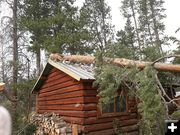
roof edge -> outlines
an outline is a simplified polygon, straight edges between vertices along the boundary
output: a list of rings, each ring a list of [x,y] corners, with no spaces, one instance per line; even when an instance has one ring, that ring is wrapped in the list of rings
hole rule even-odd
[[[62,71],[72,77],[78,81],[82,80],[81,79],[79,76],[65,68],[59,65],[50,59],[48,59],[48,63],[54,67]]]
[[[45,71],[47,66],[48,66],[49,63],[46,63],[45,67],[41,73],[38,78],[31,91],[31,93],[35,94],[36,89],[37,85],[41,79],[41,78],[43,75],[44,71]]]

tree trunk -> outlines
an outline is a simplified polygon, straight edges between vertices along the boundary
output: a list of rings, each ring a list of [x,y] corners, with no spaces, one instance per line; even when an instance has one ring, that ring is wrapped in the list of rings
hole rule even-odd
[[[158,27],[157,26],[157,22],[155,16],[155,12],[154,14],[155,10],[154,12],[154,5],[153,7],[154,3],[154,0],[150,0],[150,4],[151,16],[153,20],[154,30],[155,35],[156,39],[156,42],[155,43],[157,44],[159,51],[160,54],[163,54],[163,51],[161,46],[161,42],[159,36]]]
[[[139,34],[138,27],[137,23],[136,16],[134,9],[134,0],[130,0],[130,5],[131,9],[134,22],[135,27],[135,31],[137,38],[139,48],[140,54],[141,52],[141,47],[142,47]]]
[[[145,0],[145,7],[146,5],[145,10],[145,17],[148,29],[148,31],[150,38],[150,44],[153,45],[152,41],[153,39],[151,31],[150,24],[148,17],[148,13],[147,4],[147,0]]]
[[[4,50],[4,45],[2,41],[1,44],[1,60],[2,62],[1,67],[2,73],[1,71],[2,76],[2,80],[5,84],[6,83],[5,78],[5,61],[4,63],[5,60],[4,55],[5,57]],[[3,40],[3,37],[1,37],[1,40]]]
[[[39,76],[41,71],[41,64],[40,66],[41,62],[41,51],[39,47],[38,47],[36,51],[36,64],[37,72],[37,76]]]
[[[103,26],[102,27],[103,31],[102,29],[103,33],[103,38],[104,44],[103,42],[104,49],[107,44],[106,31],[105,18],[104,4],[104,0],[100,0],[102,11],[101,9],[102,15],[102,20]]]
[[[18,2],[19,1],[15,0],[13,2],[13,38],[12,36],[13,40],[13,64],[14,62],[13,69],[13,88],[12,93],[13,99],[17,99],[17,84],[18,68],[18,43],[17,28],[17,6]],[[13,102],[12,101],[14,114],[13,118],[13,122],[16,122],[16,114],[15,116],[16,112],[17,102],[15,102],[17,101]]]
[[[103,58],[104,62],[108,64],[111,64],[116,65],[122,67],[131,67],[135,66],[141,69],[145,68],[145,66],[153,64],[153,62],[138,61],[126,59],[124,58]],[[61,61],[63,60],[73,62],[82,63],[91,64],[95,62],[95,58],[94,56],[90,56],[74,55],[70,55],[68,56],[64,55],[66,56],[55,54],[51,54],[50,57],[51,60],[57,61]],[[175,65],[174,64],[170,64],[160,63],[158,62],[154,64],[154,68],[161,71],[178,72],[180,72],[180,66],[179,64]]]

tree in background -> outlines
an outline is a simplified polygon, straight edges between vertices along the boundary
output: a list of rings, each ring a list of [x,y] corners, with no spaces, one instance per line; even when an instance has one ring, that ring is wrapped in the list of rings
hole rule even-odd
[[[63,0],[56,0],[52,1],[48,0],[43,1],[37,1],[25,0],[24,5],[24,13],[22,16],[22,23],[28,32],[29,31],[31,35],[32,33],[31,40],[31,45],[32,43],[31,50],[33,51],[43,49],[50,53],[53,52],[64,53],[77,54],[81,54],[90,53],[92,52],[92,48],[86,43],[89,39],[88,32],[84,27],[84,23],[82,19],[83,19],[78,13],[78,8],[74,6],[74,0],[67,1]],[[37,61],[39,60],[38,58]]]
[[[162,46],[167,43],[164,33],[164,25],[162,22],[165,16],[163,12],[165,10],[163,6],[164,1],[160,0],[124,0],[121,9],[122,14],[126,22],[124,29],[118,32],[117,37],[117,41],[115,45],[110,47],[107,51],[103,57],[123,57],[141,60],[153,61],[165,54],[165,50],[162,50]],[[151,134],[154,135],[158,134],[163,135],[164,133],[164,127],[158,127],[155,125],[159,122],[162,126],[165,118],[167,118],[165,108],[166,104],[162,103],[161,95],[159,93],[159,87],[155,76],[159,73],[152,68],[152,65],[140,72],[136,67],[131,69],[125,68],[122,69],[112,65],[103,64],[102,59],[98,59],[96,66],[98,67],[96,70],[96,84],[98,84],[100,93],[98,94],[103,98],[102,102],[107,103],[113,98],[116,92],[120,86],[126,86],[129,92],[137,97],[141,101],[138,107],[138,112],[142,115],[141,126],[140,134],[147,135]],[[157,77],[161,78],[161,74]],[[153,106],[154,103],[158,106]],[[96,57],[99,58],[99,56]],[[151,97],[154,96],[154,98]]]
[[[2,37],[1,44],[2,42],[1,50],[1,54],[2,60],[1,64],[2,70],[1,68],[2,74],[2,79],[6,84],[6,89],[4,94],[5,94],[8,99],[6,101],[4,97],[4,99],[2,104],[5,104],[8,109],[10,110],[13,120],[13,134],[16,134],[17,130],[21,128],[22,128],[20,124],[21,123],[25,123],[24,114],[24,110],[21,109],[21,105],[24,101],[19,98],[20,89],[19,85],[22,83],[26,84],[28,80],[30,75],[30,60],[30,56],[25,49],[24,42],[26,39],[23,34],[25,33],[21,29],[21,27],[19,23],[19,17],[21,13],[20,7],[22,1],[12,0],[14,1],[1,1],[5,6],[9,7],[9,12],[10,12],[12,16],[6,16],[2,17],[1,24],[1,31]],[[23,89],[23,93],[25,92],[29,94],[30,92],[25,90],[27,90],[28,89]],[[22,81],[22,80],[26,80],[27,81]]]
[[[121,30],[117,32],[117,43],[114,44],[114,46],[112,45],[114,47],[113,52],[115,53],[111,53],[116,56],[114,57],[118,57],[123,58],[121,57],[132,59],[137,59],[139,58],[138,47],[136,44],[135,37],[136,39],[136,33],[131,21],[130,17],[131,16],[127,17],[127,20],[125,25],[124,30]]]
[[[138,46],[139,53],[139,57],[140,59],[149,60],[154,60],[161,56],[165,55],[165,50],[162,49],[162,46],[167,44],[167,40],[165,35],[164,34],[165,27],[163,23],[163,19],[167,16],[164,13],[165,10],[163,6],[164,1],[160,0],[123,0],[122,3],[121,10],[122,14],[125,19],[129,18],[133,21],[133,25],[135,32],[135,46]],[[156,51],[156,53],[153,52]]]
[[[106,4],[104,0],[85,0],[85,1],[82,8],[81,9],[81,15],[85,18],[86,24],[86,29],[88,29],[93,40],[92,40],[91,44],[94,45],[94,48],[103,52],[107,45],[111,43],[113,39],[113,27],[111,23],[110,7]]]
[[[114,95],[114,94],[121,84],[129,87],[129,93],[133,88],[135,94],[142,102],[139,106],[139,110],[143,117],[142,124],[147,131],[142,131],[142,134],[162,134],[163,132],[160,127],[154,125],[158,123],[162,123],[162,119],[166,117],[164,114],[164,107],[158,94],[157,89],[158,89],[154,74],[159,74],[150,66],[141,73],[135,68],[131,69],[121,68],[121,69],[115,66],[107,65],[102,62],[102,57],[122,57],[140,60],[145,60],[152,61],[162,56],[166,53],[162,48],[167,42],[164,32],[165,26],[164,28],[163,20],[165,17],[163,5],[164,1],[162,0],[123,0],[121,10],[122,15],[126,21],[125,27],[117,33],[117,41],[113,40],[114,31],[111,22],[110,8],[104,0],[85,0],[83,7],[79,10],[74,4],[75,0],[24,0],[20,1],[14,0],[10,5],[13,9],[13,18],[4,19],[3,40],[8,41],[5,46],[2,46],[2,53],[1,53],[3,60],[2,65],[2,79],[9,83],[12,87],[7,87],[14,90],[13,96],[14,95],[18,103],[16,107],[18,113],[16,122],[19,124],[15,130],[21,129],[26,122],[27,124],[28,115],[30,111],[30,90],[33,84],[35,77],[40,74],[41,57],[41,51],[45,50],[46,53],[55,52],[69,54],[96,54],[98,59],[96,67],[98,67],[96,73],[97,83],[100,84],[100,94],[105,100],[107,103]],[[31,71],[31,61],[30,57],[32,53],[36,55],[36,63],[37,73],[35,76]],[[10,55],[6,56],[6,49],[8,45],[14,50],[7,50]],[[135,82],[131,85],[127,84],[127,82]],[[161,115],[161,119],[159,119],[159,113],[163,114]],[[14,33],[9,35],[10,32]]]

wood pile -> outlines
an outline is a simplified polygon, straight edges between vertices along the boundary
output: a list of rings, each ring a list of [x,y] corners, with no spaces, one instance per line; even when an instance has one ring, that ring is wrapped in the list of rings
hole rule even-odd
[[[33,135],[72,135],[72,129],[73,125],[65,122],[63,119],[63,117],[61,117],[57,114],[53,113],[49,114],[51,113],[47,113],[43,114],[33,114],[31,118],[31,121],[35,123],[37,125],[37,129],[35,134]]]

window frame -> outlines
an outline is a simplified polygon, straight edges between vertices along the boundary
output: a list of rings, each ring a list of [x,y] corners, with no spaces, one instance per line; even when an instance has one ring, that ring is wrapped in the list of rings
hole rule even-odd
[[[114,105],[114,110],[113,108],[114,112],[109,112],[105,113],[107,112],[102,112],[102,103],[99,102],[98,107],[98,111],[97,109],[98,115],[96,116],[101,117],[110,117],[114,116],[125,115],[129,114],[129,113],[128,109],[129,111],[128,104],[128,94],[123,90],[119,91],[118,91],[115,96],[116,97],[119,95],[120,97],[123,96],[125,97],[126,103],[126,110],[122,112],[117,112],[116,108],[117,102],[116,104],[116,99],[115,97],[114,99],[114,103],[113,101]]]

